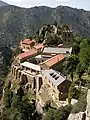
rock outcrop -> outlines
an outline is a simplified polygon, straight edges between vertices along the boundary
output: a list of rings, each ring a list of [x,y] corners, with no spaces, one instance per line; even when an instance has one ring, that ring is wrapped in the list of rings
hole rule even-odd
[[[85,113],[82,112],[80,112],[76,114],[70,114],[68,120],[85,120],[81,118],[83,118],[83,114]]]

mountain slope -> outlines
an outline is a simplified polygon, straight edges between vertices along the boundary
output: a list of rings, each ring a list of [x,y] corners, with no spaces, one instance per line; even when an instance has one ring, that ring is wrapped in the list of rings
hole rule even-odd
[[[8,5],[8,4],[0,0],[0,7]]]
[[[26,35],[29,36],[30,36],[35,33],[35,31],[45,24],[51,24],[55,22],[53,21],[57,21],[60,24],[68,24],[74,32],[75,33],[80,35],[86,37],[90,38],[90,12],[81,9],[81,10],[74,8],[67,7],[63,6],[59,6],[55,8],[51,8],[43,6],[39,7],[27,8],[22,8],[15,6],[7,5],[9,6],[2,7],[0,10],[0,43],[5,44],[14,44],[18,43],[20,39],[23,39]]]

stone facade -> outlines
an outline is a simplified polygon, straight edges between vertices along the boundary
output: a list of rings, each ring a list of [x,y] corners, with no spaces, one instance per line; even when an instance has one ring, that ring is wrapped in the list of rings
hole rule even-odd
[[[40,90],[41,86],[43,83],[41,74],[36,71],[32,71],[32,69],[28,69],[28,70],[24,68],[15,66],[16,65],[12,65],[11,71],[13,76],[15,79],[20,81],[20,84],[24,85],[26,87],[30,87],[28,89],[34,90],[38,92]]]
[[[43,80],[44,82],[43,86],[43,90],[48,89],[50,91],[49,94],[55,102],[56,100],[61,101],[59,100],[63,101],[61,100],[66,100],[66,99],[68,96],[68,91],[71,84],[71,82],[65,79],[63,82],[57,85],[56,85],[47,78],[48,77],[43,76]]]
[[[65,58],[65,54],[69,54],[70,56],[72,48],[48,48],[44,49],[42,53],[41,54],[36,51],[39,50],[39,52],[41,52],[44,47],[43,48],[43,44],[38,44],[36,45],[32,44],[33,42],[26,39],[25,41],[21,41],[20,46],[23,51],[25,51],[25,52],[18,55],[15,60],[17,61],[13,62],[11,69],[12,74],[15,79],[15,80],[19,82],[19,85],[23,85],[26,90],[30,90],[35,92],[36,94],[36,102],[40,102],[39,103],[44,105],[47,101],[51,100],[57,103],[59,107],[59,102],[64,100],[65,101],[68,96],[68,90],[71,83],[71,82],[67,80],[65,76],[62,76],[59,72],[52,69],[53,66],[57,63],[61,61]],[[47,53],[47,55],[50,55],[49,58],[45,57],[43,59],[43,52]],[[31,50],[27,52],[23,49],[27,49],[28,46],[28,50]],[[30,49],[28,45],[32,45],[30,47]],[[33,50],[32,47],[35,47]],[[68,50],[68,53],[67,52]],[[61,103],[60,104],[61,106]]]
[[[71,83],[71,82],[67,80],[64,78],[63,82],[62,80],[63,76],[61,79],[61,83],[59,83],[56,85],[48,78],[41,72],[43,71],[36,71],[29,68],[28,69],[24,67],[12,65],[12,69],[11,69],[13,77],[15,77],[15,79],[19,81],[21,85],[24,85],[27,90],[31,90],[35,91],[37,98],[36,96],[36,101],[38,101],[44,105],[47,101],[52,100],[55,102],[58,101],[63,100],[65,101],[68,95],[68,90]],[[44,96],[45,98],[43,101]]]
[[[67,30],[68,31],[63,31],[62,36],[62,38],[64,42],[64,44],[67,44],[72,43],[73,39],[73,31]]]

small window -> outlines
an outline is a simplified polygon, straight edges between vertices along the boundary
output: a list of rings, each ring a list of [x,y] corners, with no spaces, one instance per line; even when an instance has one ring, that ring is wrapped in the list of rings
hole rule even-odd
[[[71,40],[69,37],[68,39],[69,43]]]
[[[67,35],[67,33],[65,33],[65,38]]]
[[[69,33],[68,36],[69,37],[72,35]]]
[[[66,51],[67,55],[69,52],[70,51]]]
[[[43,70],[42,66],[41,69],[42,70]]]

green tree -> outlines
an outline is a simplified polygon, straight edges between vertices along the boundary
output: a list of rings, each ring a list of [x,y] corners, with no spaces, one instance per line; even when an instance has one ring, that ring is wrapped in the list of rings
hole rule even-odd
[[[55,110],[51,109],[49,109],[47,113],[46,111],[46,114],[44,118],[44,120],[55,120],[54,113],[55,115]]]
[[[77,67],[76,73],[77,72],[80,84],[79,83],[80,89],[81,91],[81,87],[82,79],[81,79],[83,74],[85,73],[85,69],[86,67],[84,63],[83,64],[79,63]]]
[[[68,103],[71,104],[71,101],[75,93],[74,94],[75,90],[74,92],[75,87],[75,83],[73,81],[69,89],[68,98]]]
[[[81,94],[79,96],[78,102],[75,104],[74,105],[71,111],[71,113],[75,113],[84,112],[86,111],[87,101],[87,90],[83,92],[81,92]]]
[[[12,108],[18,108],[19,104],[20,106],[21,99],[20,101],[20,96],[19,96],[15,94],[14,94],[12,99],[12,103],[11,104]]]
[[[17,91],[17,96],[18,94],[21,100],[22,100],[22,98],[24,95],[24,91],[21,86]]]
[[[72,98],[77,99],[79,98],[80,92],[77,88],[76,90],[75,83],[73,81],[69,89],[68,98],[68,103],[71,104],[71,102]]]
[[[10,108],[11,106],[11,105],[13,94],[11,90],[6,89],[4,95],[4,97],[3,101],[4,99],[4,104],[5,108]]]
[[[72,55],[67,58],[66,59],[64,63],[65,67],[65,69],[66,73],[70,75],[71,77],[72,82],[73,81],[73,77],[74,73],[76,70],[76,68],[79,62],[78,56],[74,55]]]
[[[13,99],[12,97],[12,102],[10,106],[11,107],[4,108],[2,115],[3,119],[8,120],[34,120],[34,118],[39,117],[40,119],[40,117],[37,113],[36,115],[36,110],[35,103],[33,100],[32,103],[27,99],[27,100],[22,101],[19,95],[14,94]]]
[[[75,36],[73,40],[72,49],[72,53],[78,55],[80,51],[80,44],[83,40],[83,38]]]
[[[60,107],[57,111],[56,109],[55,116],[55,120],[66,120],[68,117],[72,108],[72,106],[69,106],[68,105]]]
[[[44,111],[47,112],[51,106],[51,101],[50,101],[46,102],[46,103],[44,107]]]
[[[36,108],[34,103],[30,103],[29,101],[23,101],[22,103],[21,112],[22,116],[21,116],[23,120],[33,120],[33,118],[35,114],[34,115]]]
[[[27,40],[29,38],[31,41],[33,38],[33,36],[29,36],[28,38],[27,36]]]
[[[89,40],[85,39],[83,39],[83,40],[80,44],[80,48],[79,59],[81,64],[83,64],[83,68],[84,66],[86,71],[90,64],[90,44]]]
[[[21,112],[22,102],[20,101],[20,97],[19,96],[14,94],[11,102],[10,107],[4,107],[2,115],[3,120],[20,120],[21,116]]]
[[[43,41],[42,35],[37,35],[33,37],[35,38],[37,43],[42,43]]]
[[[2,114],[1,117],[1,119],[0,120],[20,120],[20,114],[15,107],[14,109],[11,108],[9,109],[5,109]]]
[[[46,36],[45,43],[46,45],[51,46],[57,46],[57,45],[62,43],[61,37],[55,34],[49,34]]]

